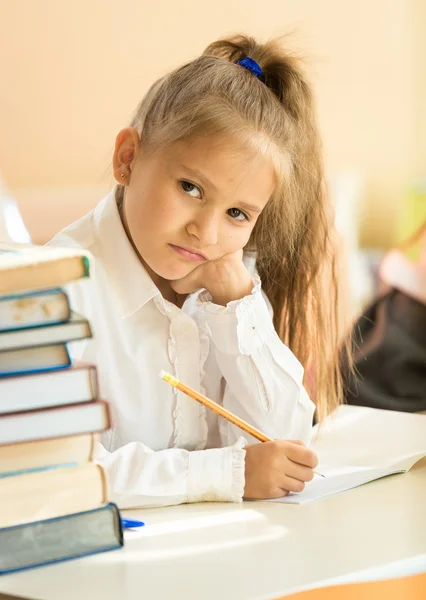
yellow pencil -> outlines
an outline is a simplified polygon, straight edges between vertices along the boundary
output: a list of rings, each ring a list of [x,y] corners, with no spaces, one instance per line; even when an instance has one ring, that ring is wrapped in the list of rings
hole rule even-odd
[[[223,417],[256,439],[262,442],[274,441],[273,439],[223,407],[180,381],[175,377],[165,371],[161,371],[160,376],[161,378],[193,399],[197,401],[219,415]],[[317,476],[325,477],[322,473],[314,472]]]

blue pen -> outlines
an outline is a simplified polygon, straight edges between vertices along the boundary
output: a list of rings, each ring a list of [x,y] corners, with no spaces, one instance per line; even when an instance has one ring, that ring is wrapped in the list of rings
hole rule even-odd
[[[139,528],[145,525],[145,523],[139,520],[121,518],[122,525],[123,529],[135,528]]]

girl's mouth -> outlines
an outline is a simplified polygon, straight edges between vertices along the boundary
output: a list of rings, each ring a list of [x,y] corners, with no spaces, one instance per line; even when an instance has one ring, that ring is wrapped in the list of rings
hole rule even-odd
[[[203,254],[195,250],[184,247],[177,246],[172,244],[168,244],[172,249],[181,256],[193,262],[200,262],[208,260]]]

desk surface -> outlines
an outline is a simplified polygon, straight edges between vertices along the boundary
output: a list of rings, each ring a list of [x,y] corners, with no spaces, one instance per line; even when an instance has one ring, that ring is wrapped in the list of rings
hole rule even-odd
[[[0,578],[0,592],[9,592],[43,600],[73,600],[77,599],[130,600],[150,599],[259,600],[275,598],[300,589],[338,580],[358,580],[373,578],[375,573],[387,576],[426,571],[426,458],[406,474],[392,476],[337,495],[304,505],[289,505],[259,502],[245,502],[241,504],[202,504],[126,512],[130,516],[142,518],[147,524],[142,530],[127,532],[125,549]],[[391,563],[403,565],[403,570],[391,567]],[[371,574],[364,578],[362,571]]]

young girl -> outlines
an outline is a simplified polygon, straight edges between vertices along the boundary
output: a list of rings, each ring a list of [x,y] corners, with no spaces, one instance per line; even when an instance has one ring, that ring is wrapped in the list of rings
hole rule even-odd
[[[315,408],[303,386],[303,369],[310,361],[319,416],[338,403],[341,393],[337,358],[335,280],[329,254],[330,231],[318,134],[310,89],[295,60],[282,51],[277,41],[261,45],[251,38],[240,36],[210,44],[202,56],[156,81],[140,104],[132,124],[117,135],[113,163],[117,187],[90,213],[66,229],[50,243],[85,248],[97,259],[91,281],[72,286],[72,306],[90,319],[95,335],[76,356],[98,365],[101,393],[112,405],[114,428],[104,436],[99,458],[109,472],[113,498],[121,507],[156,506],[206,500],[239,501],[244,498],[271,498],[302,490],[312,476],[318,459],[307,446]],[[277,440],[261,444],[242,438],[239,430],[172,388],[157,376],[164,368]],[[324,270],[332,274],[324,291]]]

